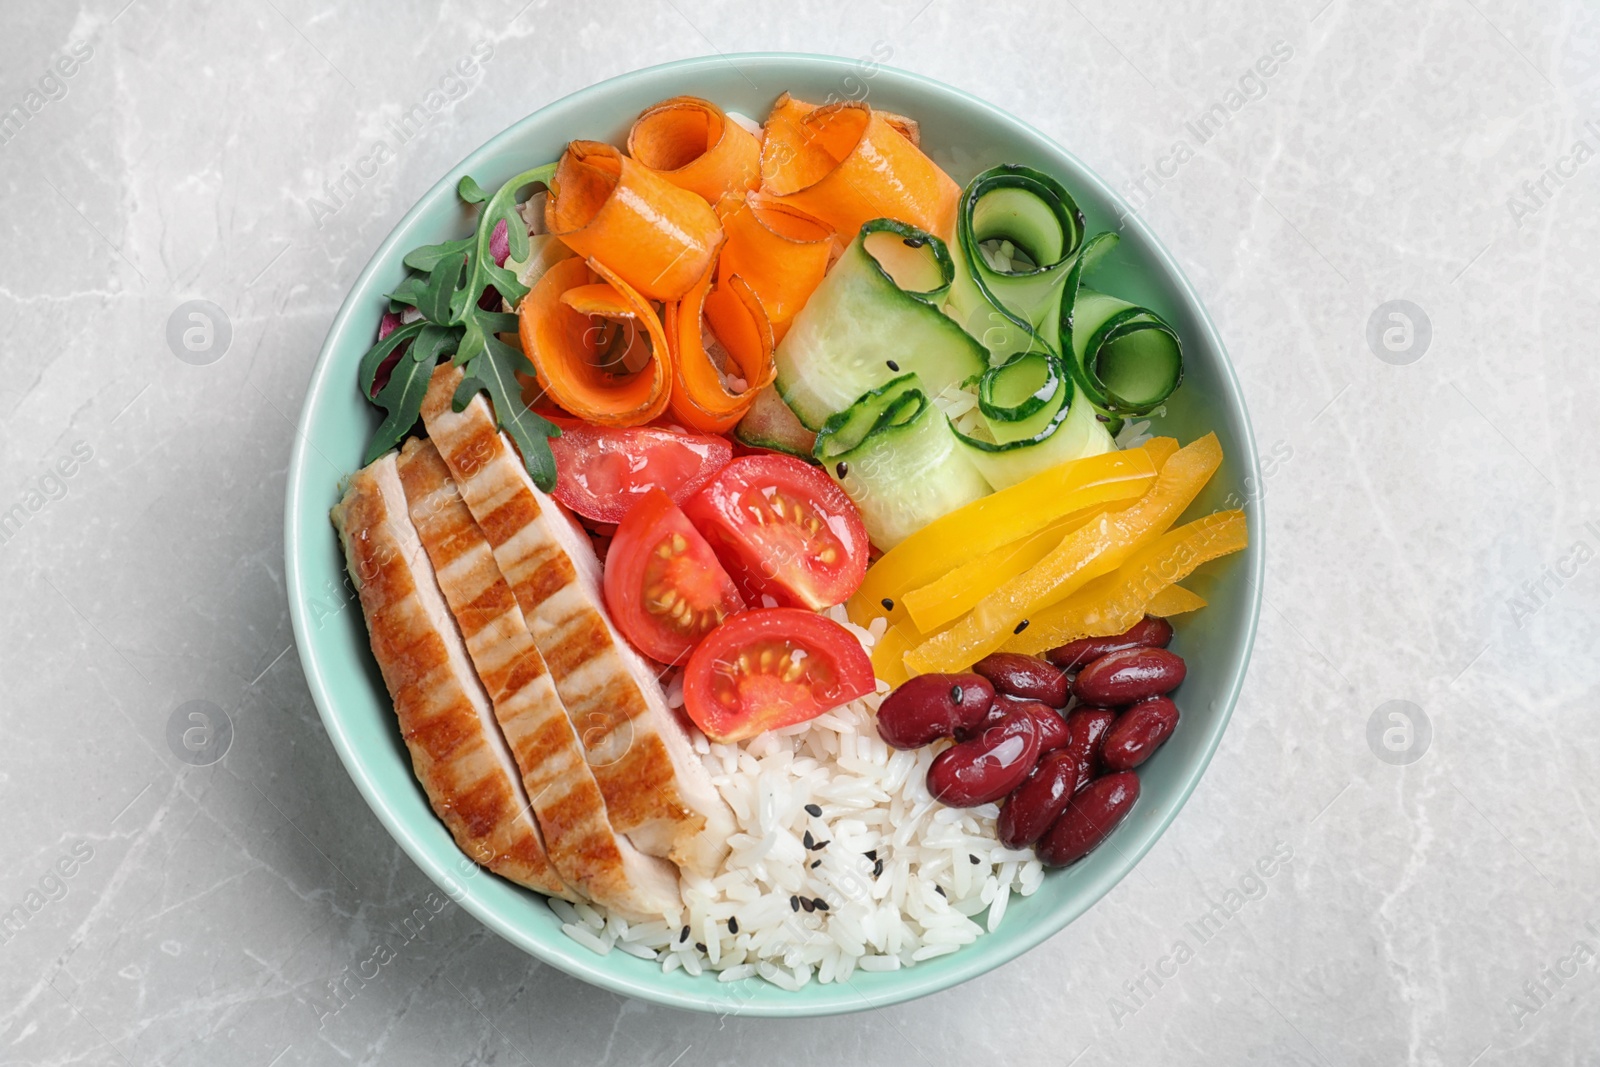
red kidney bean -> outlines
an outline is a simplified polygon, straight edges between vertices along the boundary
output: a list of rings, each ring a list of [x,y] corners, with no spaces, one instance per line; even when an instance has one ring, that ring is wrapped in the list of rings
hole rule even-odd
[[[1015,714],[971,740],[954,745],[937,756],[928,770],[927,785],[934,798],[951,807],[974,807],[1000,799],[1016,788],[1034,767],[1039,755],[1039,735],[1033,716],[1025,714]]]
[[[1042,756],[1032,773],[1006,800],[997,822],[998,839],[1006,848],[1022,848],[1037,841],[1070,803],[1079,783],[1079,767],[1076,759],[1070,752],[1057,751]]]
[[[1057,708],[1067,704],[1069,683],[1064,673],[1052,665],[1036,657],[1011,653],[995,653],[986,657],[973,666],[973,671],[989,679],[997,692],[1026,700],[1038,701]]]
[[[990,728],[998,725],[1012,713],[1018,702],[998,695],[982,720],[970,726],[958,727],[952,736],[959,742],[970,740]]]
[[[1041,731],[1041,753],[1064,746],[1067,739],[1064,729],[1064,719],[1058,711],[1041,702],[1021,700],[998,693],[983,720],[971,726],[958,727],[953,735],[957,741],[966,741],[1001,723],[1020,709],[1035,716]]]
[[[1141,765],[1174,731],[1179,719],[1179,709],[1169,697],[1157,696],[1136,703],[1122,714],[1106,733],[1101,748],[1101,762],[1108,771],[1126,771]]]
[[[994,691],[990,682],[976,673],[920,675],[905,682],[884,699],[878,710],[877,721],[879,734],[886,743],[897,749],[915,749],[982,723],[994,704]]]
[[[1186,665],[1181,657],[1165,649],[1144,647],[1134,647],[1110,652],[1090,662],[1079,672],[1073,684],[1073,692],[1083,702],[1101,705],[1126,706],[1151,696],[1163,695],[1178,687],[1186,675]]]
[[[1050,826],[1036,846],[1039,859],[1048,866],[1065,866],[1080,860],[1102,842],[1129,812],[1138,798],[1140,787],[1137,775],[1129,770],[1098,778],[1077,793],[1057,820]]]
[[[1080,788],[1087,784],[1099,774],[1101,746],[1105,735],[1117,717],[1116,712],[1110,709],[1090,706],[1080,706],[1072,711],[1066,718],[1069,734],[1067,749],[1078,762],[1079,772],[1078,784]]]
[[[1110,652],[1133,647],[1167,647],[1173,635],[1173,628],[1167,620],[1151,616],[1146,616],[1125,632],[1116,636],[1082,638],[1050,650],[1045,655],[1052,664],[1064,670],[1075,670]]]
[[[1063,716],[1048,705],[1037,701],[1011,702],[996,700],[996,707],[1003,707],[1009,703],[1008,712],[1029,714],[1034,718],[1040,738],[1040,755],[1065,747],[1070,739],[1070,734]]]

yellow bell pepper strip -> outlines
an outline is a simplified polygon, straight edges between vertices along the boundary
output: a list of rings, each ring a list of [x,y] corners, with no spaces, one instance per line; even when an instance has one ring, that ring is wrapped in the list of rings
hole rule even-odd
[[[1115,569],[1141,548],[1157,539],[1192,502],[1222,462],[1221,449],[1214,432],[1179,450],[1162,468],[1153,486],[1136,502],[1123,510],[1108,513],[1067,536],[1040,564],[997,588],[949,630],[929,638],[906,655],[907,669],[919,673],[961,670],[996,650],[1025,629],[1032,615],[1077,591],[1090,581]]]
[[[891,624],[875,645],[871,658],[876,676],[894,688],[911,678],[904,661],[905,653],[927,640],[906,617],[899,622]]]
[[[1146,614],[1160,614],[1151,607],[1152,600],[1205,562],[1243,549],[1249,540],[1243,511],[1221,511],[1169,531],[1133,555],[1120,567],[1032,617],[1028,628],[1005,643],[1005,651],[1035,654],[1082,637],[1108,636],[1124,632]]]
[[[1166,464],[1179,449],[1176,439],[1168,437],[1154,437],[1145,442],[1138,447],[1149,454],[1153,463],[1158,471]]]
[[[1145,607],[1145,614],[1161,618],[1167,618],[1201,609],[1207,606],[1207,601],[1201,596],[1181,585],[1169,585],[1156,594]]]
[[[887,615],[892,624],[904,616],[898,600],[905,592],[926,585],[947,571],[1038,532],[1071,512],[1114,501],[1132,499],[1145,492],[1155,479],[1161,439],[1154,439],[1139,448],[1103,454],[1060,465],[943,516],[907,537],[870,567],[859,590],[847,605],[851,620],[865,627],[875,617]]]
[[[1104,511],[1104,506],[1074,513],[1039,532],[951,570],[928,584],[905,593],[901,599],[913,624],[924,633],[934,632],[959,618],[995,589],[1043,560],[1067,534],[1091,521]]]

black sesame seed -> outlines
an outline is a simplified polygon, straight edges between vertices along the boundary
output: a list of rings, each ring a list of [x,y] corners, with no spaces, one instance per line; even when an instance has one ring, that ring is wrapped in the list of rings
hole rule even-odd
[[[817,910],[824,911],[830,910],[827,902],[819,897],[814,899],[814,906]]]
[[[847,462],[843,461],[839,461],[835,468],[838,478],[843,479],[847,476],[849,468]]]
[[[894,610],[895,603],[893,599],[888,597],[886,597],[881,600],[881,604],[885,610],[890,611]]]
[[[739,925],[736,917],[730,917],[728,921],[728,929],[730,934],[737,934],[739,929]]]
[[[1014,634],[1020,634],[1029,626],[1029,619],[1023,619],[1018,623],[1014,629]]]
[[[814,803],[805,805],[805,811],[814,817],[820,817],[822,814],[822,810],[820,806]]]
[[[981,861],[977,855],[973,854],[969,854],[970,863],[973,865],[979,865]]]
[[[943,887],[936,885],[935,888],[936,892],[942,897],[946,897],[947,899],[947,894]]]
[[[803,844],[806,850],[811,850],[815,848],[815,839],[809,830],[803,834]]]
[[[877,850],[873,849],[866,852],[864,856],[869,859],[873,860],[877,860]]]
[[[812,913],[815,909],[816,906],[813,900],[808,898],[800,898],[800,904],[806,913]]]
[[[704,943],[696,942],[696,948],[703,953],[707,951],[707,947]]]
[[[876,878],[882,875],[884,867],[884,862],[881,858],[875,861],[873,876]]]
[[[686,942],[690,934],[690,927],[686,924],[682,929],[680,935],[679,940],[680,944]]]
[[[926,238],[903,238],[903,244],[908,247],[914,249],[923,247],[926,243]]]
[[[800,901],[797,895],[791,895],[790,902],[792,910],[798,912],[800,909]]]
[[[816,851],[820,851],[826,848],[831,843],[831,839],[827,840],[824,840],[815,844],[814,848]]]
[[[964,693],[963,688],[959,685],[953,685],[950,692],[951,699],[953,703],[960,704],[963,700]]]
[[[821,866],[822,860],[818,859],[813,861],[810,865],[810,869],[815,869]]]
[[[893,360],[887,360],[886,364],[889,369],[894,372],[898,372],[900,368],[897,362]]]

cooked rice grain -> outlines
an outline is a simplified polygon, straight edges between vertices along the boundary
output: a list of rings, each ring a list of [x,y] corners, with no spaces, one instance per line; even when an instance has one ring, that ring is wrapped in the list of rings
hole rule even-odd
[[[663,971],[714,972],[723,983],[760,979],[787,990],[850,979],[855,970],[884,973],[950,953],[999,927],[1013,892],[1026,898],[1040,886],[1044,870],[1030,851],[1002,849],[996,842],[996,805],[964,810],[941,808],[928,794],[924,781],[935,750],[893,751],[877,736],[874,715],[889,686],[880,681],[875,693],[794,727],[769,732],[742,744],[720,745],[695,734],[694,747],[736,819],[728,855],[715,878],[683,877],[684,912],[631,926],[594,905],[549,901],[569,938],[603,955],[614,949],[659,962]],[[882,618],[867,629],[850,624],[842,606],[827,612],[870,650],[884,629]],[[681,671],[667,682],[668,705],[682,706]]]

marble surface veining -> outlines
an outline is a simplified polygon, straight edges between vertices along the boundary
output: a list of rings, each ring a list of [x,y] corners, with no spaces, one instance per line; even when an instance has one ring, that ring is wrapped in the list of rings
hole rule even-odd
[[[13,518],[0,534],[0,912],[23,906],[27,923],[0,936],[0,1064],[534,1064],[659,1065],[873,1063],[1475,1065],[1600,1063],[1600,610],[1599,268],[1600,9],[1581,0],[962,2],[955,0],[317,3],[310,0],[10,2],[0,37],[0,107],[24,115],[0,131],[0,508]],[[284,474],[309,367],[346,288],[403,211],[462,155],[532,108],[612,74],[679,57],[762,48],[875,56],[991,99],[1064,143],[1129,197],[1184,266],[1230,345],[1267,467],[1268,586],[1250,677],[1216,760],[1182,815],[1132,877],[1056,938],[985,978],[903,1007],[805,1023],[699,1017],[624,1000],[540,966],[451,905],[336,1014],[318,1013],[317,994],[432,887],[371,816],[325,738],[290,641],[280,537]],[[487,40],[493,54],[430,122],[330,211],[320,191],[454,62]],[[225,759],[204,767],[180,762],[167,730],[189,700],[226,707],[234,727]],[[187,300],[211,301],[231,334],[224,357],[201,367],[174,359],[167,321]],[[1220,901],[1230,917],[1202,941],[1189,925]]]

